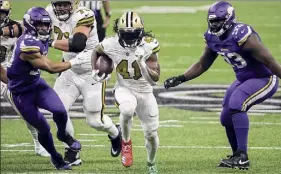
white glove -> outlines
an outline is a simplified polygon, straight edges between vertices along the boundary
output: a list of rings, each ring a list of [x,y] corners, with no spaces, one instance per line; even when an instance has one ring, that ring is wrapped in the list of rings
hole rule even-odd
[[[69,61],[71,65],[71,67],[76,66],[74,65],[79,65],[87,63],[89,63],[89,59],[81,57],[82,56],[78,56],[74,58]]]
[[[104,73],[100,76],[98,75],[99,71],[100,70],[93,70],[92,72],[92,76],[95,81],[99,82],[103,82],[109,80],[111,78],[111,74],[108,74],[107,77],[105,73]]]

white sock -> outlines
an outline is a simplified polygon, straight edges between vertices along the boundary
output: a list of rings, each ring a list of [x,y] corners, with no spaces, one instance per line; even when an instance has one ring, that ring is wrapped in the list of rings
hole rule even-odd
[[[159,144],[159,139],[158,135],[153,138],[147,139],[146,138],[145,147],[146,145],[147,155],[147,161],[152,164],[153,163],[155,162],[156,154]]]
[[[103,123],[106,125],[112,125],[108,127],[109,126],[105,126],[104,131],[108,133],[110,137],[114,139],[118,136],[119,132],[117,128],[113,123],[110,117],[104,114],[103,117]]]
[[[27,122],[24,120],[28,129],[29,129],[31,136],[32,136],[35,147],[35,150],[39,150],[39,149],[41,145],[38,140],[38,133],[36,129]]]
[[[122,137],[125,142],[128,142],[130,139],[130,134],[132,125],[132,121],[133,117],[127,117],[123,115],[120,112],[120,117],[119,117],[121,129],[122,131]]]

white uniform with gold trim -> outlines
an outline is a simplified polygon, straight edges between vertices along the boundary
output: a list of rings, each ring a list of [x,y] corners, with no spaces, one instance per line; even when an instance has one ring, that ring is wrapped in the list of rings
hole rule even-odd
[[[6,70],[9,61],[11,57],[14,45],[17,39],[18,38],[11,38],[0,36],[1,40],[0,41],[0,60],[2,67],[4,67]],[[7,84],[6,84],[1,81],[1,96],[4,96],[5,98],[5,94],[7,91]]]
[[[87,118],[87,120],[91,127],[99,127],[102,123],[100,125],[96,125],[103,120],[100,118],[103,114],[98,114],[99,118],[96,118],[98,120],[95,125],[92,125],[90,119],[94,117],[93,113],[100,113],[103,109],[104,105],[104,101],[105,83],[95,82],[91,76],[92,71],[91,62],[91,58],[92,52],[98,43],[98,38],[95,17],[93,11],[88,9],[84,7],[80,7],[75,10],[71,15],[69,19],[65,21],[58,20],[54,12],[52,5],[48,5],[46,9],[52,18],[53,24],[54,39],[60,40],[61,39],[67,39],[73,32],[75,27],[82,26],[92,26],[92,29],[86,43],[86,47],[83,51],[79,53],[67,52],[63,52],[63,60],[70,60],[78,56],[89,60],[89,62],[80,66],[76,66],[62,73],[57,79],[54,86],[54,90],[57,92],[65,107],[68,112],[70,108],[80,95],[84,96],[83,97],[83,108]]]
[[[136,112],[142,122],[143,129],[154,129],[158,128],[159,121],[158,120],[159,114],[158,105],[155,98],[153,94],[153,90],[152,86],[148,83],[142,75],[139,67],[136,60],[135,53],[136,47],[135,49],[127,48],[122,47],[119,43],[119,39],[117,35],[106,38],[100,43],[103,50],[105,54],[106,54],[113,60],[116,71],[117,76],[117,80],[114,91],[114,94],[117,105],[120,105],[125,102],[128,102],[133,105]],[[157,54],[160,49],[159,43],[156,39],[149,37],[144,37],[140,45],[139,46],[143,47],[145,51],[151,51]]]

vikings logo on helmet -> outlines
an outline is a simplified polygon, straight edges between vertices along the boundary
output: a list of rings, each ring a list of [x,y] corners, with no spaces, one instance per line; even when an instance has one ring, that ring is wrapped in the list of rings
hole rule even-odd
[[[4,27],[5,26],[9,23],[9,19],[11,12],[11,6],[9,2],[10,1],[0,1],[0,13],[4,13],[7,15],[3,16],[5,15],[1,15],[0,20],[0,27]]]
[[[48,13],[44,8],[38,7],[32,7],[34,8],[30,8],[25,14],[23,19],[23,23],[25,28],[25,32],[30,34],[34,36],[38,39],[42,41],[44,41],[48,40],[51,34],[51,29],[52,21]],[[37,27],[39,26],[46,26],[44,27]]]
[[[51,3],[53,7],[54,12],[57,17],[60,21],[64,21],[68,20],[73,12],[78,8],[80,1],[81,0],[53,0],[55,1],[51,1]]]
[[[235,13],[234,9],[230,3],[223,1],[221,1],[214,4],[209,8],[208,13],[207,20],[208,22],[208,26],[211,33],[217,35],[217,36],[221,36],[224,32],[232,26],[232,24],[236,22],[235,19]]]
[[[130,11],[125,13],[119,18],[117,26],[118,28],[117,33],[119,37],[120,44],[125,47],[135,47],[139,45],[144,35],[144,27],[142,18],[136,13]]]

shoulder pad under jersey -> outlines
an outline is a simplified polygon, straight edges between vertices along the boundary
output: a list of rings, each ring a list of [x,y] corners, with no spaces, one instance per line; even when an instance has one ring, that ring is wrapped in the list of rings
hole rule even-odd
[[[233,40],[240,46],[244,44],[247,40],[250,35],[252,34],[252,30],[250,26],[242,23],[241,24],[237,24],[234,29],[232,33]]]
[[[95,21],[95,16],[93,11],[85,7],[80,7],[76,9],[73,13],[71,19],[72,25],[76,27],[81,26],[93,26]]]
[[[103,41],[99,43],[99,47],[100,47],[99,49],[106,54],[108,54],[112,48],[113,48],[117,45],[115,44],[119,44],[118,41],[118,37],[116,34],[115,36],[111,36],[104,38],[104,40]]]
[[[157,39],[153,37],[145,36],[143,39],[142,43],[145,50],[150,50],[153,52],[151,53],[156,53],[160,51],[160,44],[157,40]]]
[[[37,39],[34,37],[30,35],[23,35],[24,39],[21,41],[20,46],[20,50],[22,53],[31,54],[35,53],[40,52],[42,43],[41,42],[39,39]]]

